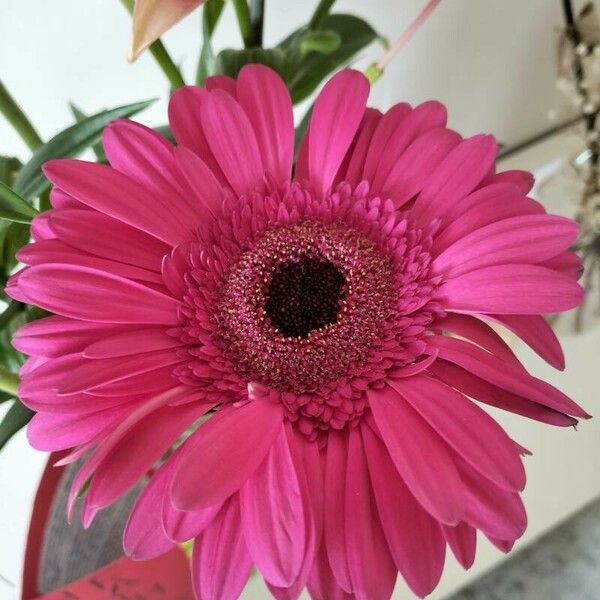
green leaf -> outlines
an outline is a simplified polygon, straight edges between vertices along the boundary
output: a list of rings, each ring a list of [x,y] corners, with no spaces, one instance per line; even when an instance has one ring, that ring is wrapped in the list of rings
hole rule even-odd
[[[37,197],[50,187],[41,170],[42,166],[47,160],[77,156],[86,149],[99,141],[103,130],[114,119],[130,117],[147,108],[154,100],[143,101],[103,111],[91,116],[59,133],[36,151],[28,163],[24,165],[15,182],[14,190],[26,199]]]
[[[20,400],[16,399],[0,424],[0,451],[10,439],[30,421],[34,414],[34,412],[24,406]]]
[[[80,123],[86,119],[89,116],[85,113],[77,106],[74,103],[70,102],[69,105],[71,111],[77,123]],[[107,161],[101,141],[92,146],[92,149],[99,163]]]
[[[327,54],[312,52],[302,57],[300,50],[302,41],[310,32],[304,27],[291,34],[277,46],[286,53],[290,77],[286,80],[295,104],[310,96],[328,75],[342,66],[348,64],[355,55],[374,41],[381,38],[373,28],[365,21],[352,15],[340,14],[332,14],[323,19],[321,26],[322,30],[335,32],[341,40],[339,46],[334,50]]]
[[[29,226],[25,224],[13,222],[8,223],[8,227],[1,232],[0,237],[1,242],[0,251],[0,263],[7,275],[16,266],[17,262],[15,254],[21,247],[29,242],[30,235]]]
[[[38,214],[36,210],[20,196],[5,184],[0,181],[0,218],[19,223],[30,223],[33,217]]]
[[[302,57],[303,57],[311,52],[316,52],[322,54],[329,54],[338,49],[342,41],[341,36],[336,31],[330,30],[318,30],[316,31],[309,31],[299,40],[299,50]]]
[[[157,126],[153,128],[154,130],[155,131],[167,139],[172,142],[175,142],[175,139],[173,135],[169,125],[163,125],[161,126]]]
[[[197,70],[196,77],[196,84],[203,85],[207,77],[216,74],[216,60],[212,45],[212,36],[224,7],[224,0],[208,0],[203,7],[202,21],[203,41]]]
[[[11,187],[22,165],[20,161],[16,157],[0,156],[0,182],[1,182]]]
[[[250,48],[241,50],[227,49],[221,51],[217,57],[217,72],[231,77],[236,78],[239,72],[244,65],[252,63],[259,63],[270,67],[286,79],[286,57],[285,52],[277,48],[268,49],[262,48]]]

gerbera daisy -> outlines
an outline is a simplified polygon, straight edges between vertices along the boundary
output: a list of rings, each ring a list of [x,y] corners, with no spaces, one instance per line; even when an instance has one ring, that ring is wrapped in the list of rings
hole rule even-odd
[[[52,161],[44,170],[54,185],[51,210],[35,218],[32,243],[19,253],[26,267],[11,280],[8,291],[14,297],[57,314],[22,327],[13,343],[31,356],[23,370],[20,396],[37,413],[27,430],[32,445],[43,450],[75,449],[67,460],[89,453],[73,484],[70,507],[87,484],[82,513],[84,524],[157,466],[131,516],[123,538],[128,555],[141,559],[158,555],[178,543],[194,538],[192,565],[196,594],[200,599],[235,599],[255,565],[277,598],[296,598],[306,585],[314,599],[354,598],[373,600],[390,598],[398,571],[419,597],[431,592],[441,576],[447,544],[465,568],[473,563],[477,529],[506,552],[527,526],[519,492],[525,487],[522,450],[481,407],[483,403],[553,425],[570,426],[587,413],[558,390],[529,374],[489,323],[508,327],[555,367],[564,368],[560,345],[541,315],[569,309],[580,303],[579,260],[569,249],[578,232],[572,220],[546,214],[541,205],[526,196],[533,178],[522,171],[494,172],[497,144],[488,134],[465,139],[446,127],[446,111],[440,103],[397,104],[384,114],[366,107],[369,83],[358,71],[342,70],[326,84],[315,104],[309,128],[293,168],[294,129],[289,93],[279,76],[264,66],[244,66],[237,80],[210,78],[205,89],[189,86],[174,93],[168,110],[176,147],[143,125],[121,120],[108,127],[103,140],[110,166],[72,160]]]

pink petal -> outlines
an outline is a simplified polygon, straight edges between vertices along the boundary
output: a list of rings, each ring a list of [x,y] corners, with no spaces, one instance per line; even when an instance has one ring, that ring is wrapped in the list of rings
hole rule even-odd
[[[303,561],[305,550],[305,520],[299,483],[290,452],[283,424],[265,459],[240,489],[240,508],[245,536],[249,551],[255,564],[265,579],[274,586],[289,587],[298,575]]]
[[[282,184],[290,180],[294,147],[294,125],[291,99],[287,88],[279,75],[271,69],[262,65],[246,65],[240,71],[237,81],[237,92],[238,102],[247,114],[255,133],[265,171],[273,175],[277,184]]]
[[[502,539],[515,540],[523,534],[527,525],[527,519],[524,506],[518,494],[506,491],[489,484],[489,481],[480,476],[476,472],[463,462],[459,460],[458,464],[461,476],[464,482],[467,501],[467,509],[465,515],[465,521],[488,535]]]
[[[338,584],[334,576],[330,566],[324,541],[323,542],[316,557],[313,569],[307,586],[310,596],[314,600],[353,600],[355,596],[344,591]]]
[[[493,319],[506,327],[514,333],[536,352],[541,357],[554,367],[561,370],[565,369],[565,361],[563,352],[558,339],[552,328],[542,316],[536,315],[487,315],[487,317]]]
[[[345,181],[355,186],[361,182],[363,169],[368,149],[375,131],[382,116],[379,110],[370,108],[366,108],[365,112],[352,144],[349,149],[346,158],[348,162],[345,170],[341,169],[338,173],[338,177],[341,181]]]
[[[464,513],[464,493],[462,483],[448,449],[438,435],[416,411],[392,388],[388,387],[379,390],[369,389],[367,394],[374,419],[392,459],[400,475],[417,500],[430,514],[443,523],[454,525],[460,521]]]
[[[434,172],[416,200],[412,214],[423,222],[429,221],[435,218],[443,217],[446,210],[459,200],[468,194],[481,182],[495,160],[497,152],[497,145],[495,140],[492,136],[478,135],[463,141],[451,151]]]
[[[31,236],[34,241],[50,240],[56,237],[49,224],[50,218],[55,211],[47,211],[33,218],[30,229]]]
[[[536,264],[555,256],[568,248],[577,238],[579,227],[574,221],[560,216],[542,215],[523,215],[498,221],[476,230],[455,242],[434,259],[432,266],[433,272],[442,273],[447,277],[452,277],[488,266],[524,262]]]
[[[397,574],[389,549],[385,540],[380,520],[375,508],[365,451],[359,428],[355,427],[349,430],[348,456],[346,477],[345,506],[346,548],[352,591],[358,600],[387,600],[391,597]]]
[[[173,372],[176,365],[167,365],[150,371],[144,372],[122,379],[90,389],[89,394],[100,397],[128,396],[132,394],[151,394],[160,392],[172,386],[178,382],[178,379],[174,377]],[[61,396],[62,399],[67,400],[70,396]]]
[[[457,133],[447,129],[435,128],[427,131],[415,139],[401,154],[385,175],[379,173],[373,187],[373,192],[393,200],[397,207],[401,207],[423,189],[431,175],[446,156],[460,142],[461,138]],[[417,108],[413,114],[417,112]]]
[[[239,407],[234,406],[222,408],[205,423],[198,428],[188,442],[190,446],[175,475],[171,492],[174,505],[181,510],[193,510],[218,504],[237,491],[256,470],[271,448],[279,431],[282,417],[280,405],[263,398],[256,398]]]
[[[113,335],[105,335],[102,339],[96,340],[92,343],[86,346],[83,352],[84,358],[97,359],[112,358],[139,354],[172,348],[182,345],[182,342],[175,337],[167,335],[163,327],[159,328],[137,329],[133,331],[125,331],[117,333]]]
[[[494,385],[511,393],[519,395],[560,412],[583,418],[588,417],[587,413],[568,397],[551,385],[528,374],[524,369],[503,361],[469,343],[459,340],[441,336],[431,336],[428,342],[438,348],[440,358],[450,361]]]
[[[377,507],[383,530],[396,566],[414,593],[419,597],[423,597],[431,593],[438,583],[442,573],[445,557],[445,545],[440,526],[417,502],[400,477],[385,447],[368,426],[361,427]]]
[[[192,559],[192,572],[195,594],[199,600],[238,600],[249,576],[252,565],[252,561],[245,542],[242,528],[238,498],[234,497],[227,501],[215,519],[195,541]]]
[[[468,312],[507,314],[539,314],[566,311],[577,306],[582,302],[584,291],[572,278],[538,265],[518,264],[504,264],[485,267],[460,275],[445,282],[439,289],[439,296],[445,299],[448,308],[459,311]]]
[[[526,479],[524,467],[511,439],[504,431],[490,416],[461,394],[439,381],[424,375],[418,375],[411,378],[390,381],[390,385],[400,393],[419,413],[430,425],[462,458],[483,475],[501,487],[513,491],[524,490]]]
[[[116,276],[89,268],[70,265],[40,265],[29,268],[19,279],[19,284],[33,304],[66,317],[105,323],[140,323],[174,325],[179,321],[177,311],[179,303],[174,299],[138,283]]]
[[[50,226],[52,230],[60,240],[78,249],[100,257],[160,272],[160,265],[163,256],[169,252],[170,248],[159,240],[141,231],[96,211],[85,211],[68,209],[54,211],[50,219]]]
[[[532,174],[526,171],[520,170],[510,170],[494,174],[489,180],[489,184],[496,183],[503,183],[505,182],[514,184],[520,189],[523,194],[527,194],[533,187],[534,183],[534,178]]]
[[[456,526],[452,527],[444,525],[443,528],[444,536],[457,560],[467,571],[473,564],[475,558],[476,548],[476,530],[465,522],[461,522]]]
[[[187,541],[199,535],[214,519],[224,505],[220,504],[195,511],[180,511],[173,506],[168,492],[171,482],[170,480],[167,485],[163,500],[162,511],[162,515],[163,527],[167,537],[175,542],[182,543]]]
[[[345,521],[345,509],[341,500],[344,496],[346,485],[346,476],[348,447],[347,436],[344,432],[330,431],[326,447],[324,513],[324,540],[326,545],[328,560],[335,578],[341,588],[348,592],[352,590],[346,550]]]
[[[175,544],[166,537],[162,524],[161,510],[163,499],[173,474],[176,461],[175,455],[168,459],[154,474],[146,485],[137,499],[124,530],[123,545],[126,555],[134,560],[146,560],[160,555],[171,549]]]
[[[187,148],[197,154],[213,173],[218,180],[223,183],[225,178],[217,161],[211,151],[201,121],[201,107],[208,93],[205,89],[194,86],[184,86],[173,93],[170,100],[168,110],[171,129],[179,145]]]
[[[190,236],[193,231],[193,224],[185,221],[168,197],[156,194],[152,195],[152,210],[148,210],[149,194],[147,189],[127,176],[105,165],[75,160],[54,160],[44,164],[44,172],[51,181],[81,202],[105,214],[143,231],[170,245],[174,245]]]
[[[205,133],[211,150],[234,192],[240,196],[262,188],[264,171],[259,146],[252,126],[242,107],[228,94],[219,89],[205,96],[201,105],[202,126]]]
[[[543,406],[525,398],[508,392],[491,384],[463,369],[445,360],[438,360],[429,368],[429,372],[466,395],[486,404],[542,422],[557,426],[572,426],[577,424],[577,420],[553,409]]]
[[[308,164],[311,181],[318,193],[325,194],[330,187],[359,126],[365,110],[370,87],[367,79],[358,71],[346,69],[335,75],[326,83],[315,102],[309,129]]]
[[[237,88],[238,82],[234,79],[231,77],[223,75],[215,75],[207,78],[205,82],[205,86],[206,90],[211,91],[218,89],[225,91],[230,94],[233,98],[237,98]],[[239,74],[238,76],[238,80],[239,82]]]
[[[502,540],[495,538],[491,536],[486,536],[491,543],[502,552],[506,554],[510,552],[514,546],[516,540]]]
[[[542,262],[540,265],[562,273],[576,280],[580,279],[583,273],[584,269],[582,260],[580,256],[571,251],[566,251],[548,260]]]

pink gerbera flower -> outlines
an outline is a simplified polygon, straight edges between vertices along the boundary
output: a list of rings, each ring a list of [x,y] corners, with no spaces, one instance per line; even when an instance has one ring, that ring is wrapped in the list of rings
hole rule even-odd
[[[292,177],[294,135],[291,102],[283,81],[267,67],[243,67],[238,79],[212,78],[204,89],[189,86],[174,93],[168,112],[177,147],[142,125],[120,120],[105,130],[104,143],[110,166],[71,160],[49,162],[45,172],[54,184],[51,209],[34,220],[34,242],[19,253],[26,266],[8,285],[11,296],[57,314],[22,327],[14,345],[31,356],[22,372],[21,399],[37,413],[28,429],[30,443],[43,450],[75,449],[68,459],[90,453],[72,486],[71,505],[87,481],[82,520],[86,523],[160,463],[136,504],[125,533],[125,550],[136,559],[154,556],[194,537],[193,570],[196,593],[200,599],[236,599],[255,565],[277,598],[296,598],[306,585],[314,599],[354,598],[373,600],[390,598],[398,570],[419,597],[430,593],[440,579],[447,544],[466,569],[473,563],[477,529],[505,552],[525,530],[523,451],[482,408],[480,402],[553,425],[569,426],[587,414],[561,392],[529,374],[489,323],[510,328],[552,365],[564,368],[560,345],[541,315],[569,309],[580,303],[579,260],[568,250],[578,232],[573,221],[550,215],[527,195],[533,180],[524,172],[495,173],[496,141],[485,134],[466,139],[446,127],[446,111],[440,103],[397,104],[384,114],[366,107],[369,84],[359,72],[346,70],[332,78],[320,94]]]

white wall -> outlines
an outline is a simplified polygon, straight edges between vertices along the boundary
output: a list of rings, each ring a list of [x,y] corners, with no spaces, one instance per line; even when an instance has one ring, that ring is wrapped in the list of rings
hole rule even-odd
[[[453,126],[467,134],[483,131],[494,132],[502,142],[515,143],[548,126],[547,111],[561,99],[554,91],[554,27],[561,23],[560,0],[444,0],[431,19],[395,60],[374,91],[372,101],[376,106],[387,106],[401,99],[416,102],[431,98],[440,99],[448,105]],[[70,123],[67,101],[73,100],[89,112],[125,102],[166,94],[164,78],[147,54],[131,67],[125,60],[128,44],[129,20],[119,0],[0,0],[0,77],[22,104],[45,137]],[[424,0],[339,0],[338,10],[363,15],[390,39],[394,39],[424,5]],[[267,0],[266,39],[275,42],[305,19],[308,11],[316,1],[306,2]],[[189,76],[194,72],[200,26],[199,11],[166,35],[167,46]],[[25,147],[0,118],[0,153],[26,153]],[[216,43],[220,47],[238,43],[232,9],[219,30]],[[147,112],[144,120],[156,123],[165,121],[164,103]],[[382,52],[373,47],[359,63],[362,67]]]

